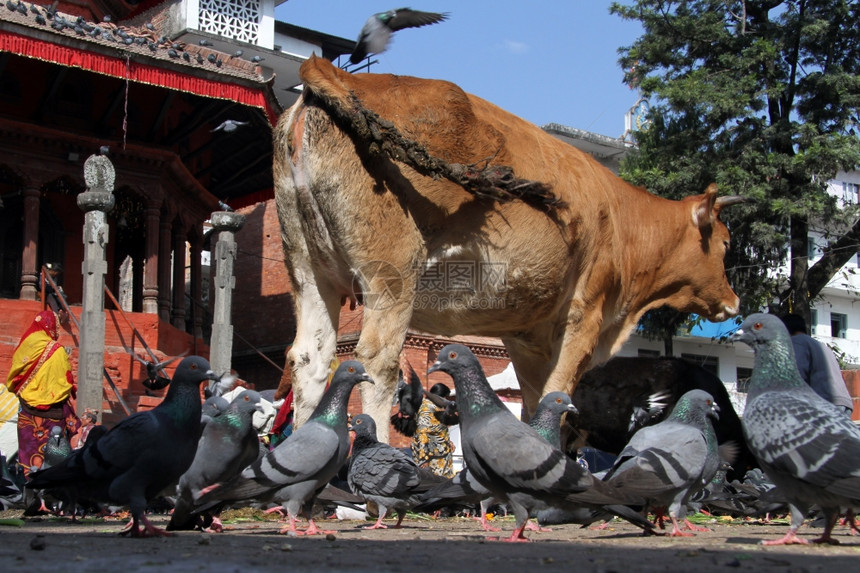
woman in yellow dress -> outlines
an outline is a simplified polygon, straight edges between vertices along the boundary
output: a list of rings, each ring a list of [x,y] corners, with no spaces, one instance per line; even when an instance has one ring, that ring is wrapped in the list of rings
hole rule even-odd
[[[18,416],[18,461],[26,475],[42,466],[44,458],[44,448],[50,436],[52,426],[61,426],[69,439],[76,433],[81,423],[76,415],[71,401],[75,397],[76,387],[67,352],[59,342],[58,316],[49,309],[39,313],[22,337],[12,356],[12,364],[6,383],[7,388],[18,396],[21,409]]]

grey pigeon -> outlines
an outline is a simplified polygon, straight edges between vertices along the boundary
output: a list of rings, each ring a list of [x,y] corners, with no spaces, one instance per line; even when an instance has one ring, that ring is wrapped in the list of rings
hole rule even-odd
[[[535,429],[520,421],[507,409],[489,385],[478,361],[467,347],[457,344],[445,346],[428,372],[443,371],[450,375],[454,381],[460,418],[462,448],[465,464],[478,482],[489,490],[494,497],[506,501],[515,514],[516,524],[509,541],[527,541],[522,532],[531,513],[568,502],[569,495],[580,492],[579,496],[569,499],[573,503],[615,503],[613,499],[591,490],[595,483],[588,471],[559,449],[546,442]]]
[[[678,520],[685,520],[687,504],[691,496],[701,490],[710,483],[720,466],[720,457],[717,440],[711,419],[718,417],[719,409],[711,395],[701,390],[692,390],[681,396],[669,416],[660,423],[640,429],[621,452],[612,468],[606,474],[604,481],[612,488],[639,495],[644,498],[649,506],[656,508],[668,507],[668,512],[673,524],[672,536],[691,536],[691,533],[681,531]],[[686,521],[687,527],[694,528],[690,523]]]
[[[419,504],[421,494],[437,484],[445,480],[429,471],[418,467],[411,457],[402,451],[386,443],[378,442],[375,422],[368,414],[359,414],[352,419],[349,429],[355,433],[348,468],[347,481],[353,493],[378,506],[378,518],[374,525],[366,527],[366,529],[388,528],[383,522],[388,511],[396,511],[398,515],[397,523],[393,527],[399,528],[407,510]]]
[[[61,426],[52,426],[50,435],[44,449],[44,460],[41,469],[46,469],[60,464],[71,455],[72,451],[69,439]]]
[[[244,390],[231,402],[221,414],[211,419],[206,425],[200,438],[194,460],[189,468],[180,478],[177,486],[175,507],[166,530],[192,529],[198,525],[199,518],[192,515],[194,508],[194,500],[204,488],[214,483],[227,481],[235,477],[246,467],[257,459],[259,452],[259,440],[257,432],[252,423],[253,413],[261,409],[259,392],[251,390]],[[210,529],[219,532],[222,528],[217,513],[212,518]]]
[[[211,132],[222,131],[226,133],[231,133],[235,131],[239,128],[250,123],[251,122],[228,119],[220,124],[215,128],[211,130]]]
[[[202,407],[202,412],[201,417],[204,424],[226,411],[230,404],[230,402],[222,396],[211,396],[204,401]]]
[[[235,479],[223,484],[212,484],[203,491],[198,502],[203,510],[213,505],[212,500],[232,501],[280,499],[288,514],[289,524],[280,532],[309,535],[321,533],[309,515],[309,526],[304,532],[296,529],[296,518],[300,511],[313,503],[315,496],[337,473],[345,463],[349,452],[349,437],[347,427],[347,405],[352,388],[360,382],[373,382],[358,361],[345,361],[337,369],[328,388],[310,418],[270,452],[247,468]]]
[[[796,533],[812,505],[820,506],[825,516],[824,534],[814,542],[839,543],[830,536],[841,509],[860,507],[860,430],[832,404],[818,395],[799,375],[789,334],[779,317],[767,314],[751,314],[733,335],[731,340],[744,342],[754,350],[755,360],[742,422],[747,443],[765,473],[776,486],[772,493],[787,501],[791,512],[791,524],[788,532],[783,538],[763,542],[768,545],[808,543]]]
[[[423,386],[416,372],[410,369],[410,382],[408,383],[404,380],[401,372],[395,393],[394,402],[398,409],[396,413],[391,416],[390,421],[395,430],[408,437],[413,437],[417,429],[417,414],[422,402],[424,394]]]
[[[369,54],[376,54],[384,52],[390,43],[392,33],[405,28],[414,27],[420,27],[446,20],[448,17],[448,13],[425,12],[402,8],[375,14],[368,18],[361,31],[355,47],[350,57],[350,62],[355,64],[361,61]]]
[[[490,525],[486,518],[488,508],[494,500],[489,490],[478,482],[471,474],[467,466],[455,476],[425,495],[425,499],[434,501],[446,499],[460,503],[480,503],[480,524],[485,531],[499,531],[499,529]],[[542,398],[529,425],[535,429],[542,438],[555,447],[561,449],[561,420],[563,415],[568,412],[577,412],[569,396],[562,392],[551,392]]]
[[[76,450],[61,464],[32,474],[28,487],[45,489],[60,488],[76,488],[78,497],[130,506],[132,517],[131,526],[125,532],[135,537],[142,536],[167,535],[167,533],[151,524],[144,514],[147,502],[180,477],[193,462],[200,434],[201,403],[199,390],[201,382],[215,377],[207,360],[198,356],[191,356],[182,360],[177,368],[164,400],[154,409],[135,413],[124,419],[97,440],[92,440],[92,433],[82,449]]]

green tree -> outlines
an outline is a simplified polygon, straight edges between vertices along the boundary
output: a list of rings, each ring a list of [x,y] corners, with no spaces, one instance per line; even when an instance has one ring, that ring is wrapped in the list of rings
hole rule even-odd
[[[724,193],[749,197],[752,202],[726,210],[723,216],[733,236],[727,263],[729,278],[741,298],[743,314],[769,307],[774,312],[794,311],[810,320],[810,304],[839,269],[857,252],[860,244],[860,220],[854,210],[837,208],[836,201],[826,193],[826,184],[841,170],[852,170],[860,163],[860,35],[860,2],[845,0],[710,0],[688,1],[639,0],[626,5],[614,2],[609,10],[620,17],[641,22],[644,32],[633,45],[619,49],[626,82],[651,103],[647,123],[634,134],[639,148],[623,163],[621,176],[658,194],[674,198],[703,191],[709,183],[716,182]],[[822,258],[810,267],[807,255],[810,230],[824,237]],[[788,257],[788,274],[777,272]],[[646,322],[645,331],[660,336]]]

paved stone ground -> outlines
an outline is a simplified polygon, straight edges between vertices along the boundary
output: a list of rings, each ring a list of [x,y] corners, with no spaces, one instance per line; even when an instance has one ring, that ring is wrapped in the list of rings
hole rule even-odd
[[[487,540],[487,535],[469,518],[433,519],[409,516],[401,529],[364,530],[370,522],[325,520],[325,527],[335,531],[330,536],[292,537],[277,534],[282,524],[254,519],[229,522],[225,534],[181,532],[171,538],[131,539],[118,536],[124,521],[93,519],[75,525],[57,517],[27,520],[22,527],[0,526],[0,571],[52,572],[87,571],[130,573],[156,571],[185,572],[255,572],[259,571],[320,572],[348,572],[489,571],[494,573],[576,571],[622,572],[691,571],[698,573],[738,571],[775,572],[855,571],[860,563],[860,537],[849,536],[847,528],[838,528],[839,546],[763,547],[759,541],[783,536],[787,524],[719,523],[708,524],[714,530],[688,538],[643,537],[635,526],[616,521],[606,530],[583,529],[575,525],[554,526],[552,532],[528,532],[531,543],[502,543]],[[801,531],[808,540],[818,536],[820,530],[805,526]],[[513,524],[510,519],[497,521],[508,535]],[[156,515],[152,520],[164,526],[168,517]]]

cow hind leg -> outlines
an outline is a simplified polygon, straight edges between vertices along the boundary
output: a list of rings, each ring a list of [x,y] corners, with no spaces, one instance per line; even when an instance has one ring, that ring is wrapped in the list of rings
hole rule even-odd
[[[292,375],[294,398],[294,427],[297,428],[307,420],[320,400],[325,389],[332,367],[332,362],[336,355],[337,329],[341,297],[337,292],[324,286],[305,281],[300,291],[294,292],[296,304],[297,329],[294,342],[287,354],[287,359]]]

